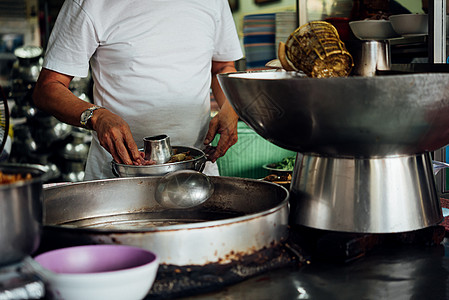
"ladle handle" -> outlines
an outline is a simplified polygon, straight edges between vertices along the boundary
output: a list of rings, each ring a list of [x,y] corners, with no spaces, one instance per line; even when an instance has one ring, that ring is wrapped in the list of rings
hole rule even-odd
[[[433,166],[433,171],[435,176],[436,175],[438,174],[440,170],[447,168],[449,168],[449,164],[444,162],[438,161],[434,161],[432,162]]]

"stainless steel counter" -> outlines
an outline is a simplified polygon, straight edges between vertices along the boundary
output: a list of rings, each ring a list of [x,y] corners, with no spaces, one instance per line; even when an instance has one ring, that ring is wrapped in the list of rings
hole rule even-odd
[[[288,268],[269,272],[216,292],[183,299],[292,299],[363,299],[367,300],[372,299],[449,299],[449,241],[446,237],[441,245],[428,247],[404,245],[373,250],[364,257],[349,263],[314,262],[297,269]]]

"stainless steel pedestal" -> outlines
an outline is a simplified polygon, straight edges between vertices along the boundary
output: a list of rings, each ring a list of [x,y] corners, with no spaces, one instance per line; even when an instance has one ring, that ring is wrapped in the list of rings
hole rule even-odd
[[[411,231],[438,224],[443,218],[439,199],[436,190],[431,158],[427,152],[421,155],[363,159],[325,157],[312,155],[305,155],[296,164],[291,186],[291,213],[290,218],[292,223],[327,230],[350,232],[383,233]]]

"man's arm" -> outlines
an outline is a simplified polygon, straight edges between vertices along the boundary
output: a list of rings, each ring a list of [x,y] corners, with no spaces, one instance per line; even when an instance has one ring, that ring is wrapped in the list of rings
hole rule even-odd
[[[236,72],[234,62],[230,61],[226,62],[222,62],[212,61],[212,80],[211,87],[215,98],[220,108],[219,113],[211,120],[208,132],[205,139],[204,144],[207,145],[213,140],[216,134],[220,134],[220,138],[216,148],[212,151],[208,151],[208,156],[211,161],[214,162],[220,157],[224,155],[229,148],[236,143],[238,138],[237,133],[237,125],[239,117],[235,112],[224,94],[218,82],[217,74],[223,73]]]
[[[80,99],[69,90],[69,85],[73,77],[43,68],[41,71],[33,93],[33,100],[36,107],[46,112],[51,114],[61,121],[74,126],[81,126],[80,119],[81,113],[93,105]],[[140,162],[141,157],[135,143],[128,125],[122,118],[106,109],[95,110],[89,124],[91,129],[96,131],[101,145],[112,155],[115,161],[119,163],[130,164],[134,162]]]

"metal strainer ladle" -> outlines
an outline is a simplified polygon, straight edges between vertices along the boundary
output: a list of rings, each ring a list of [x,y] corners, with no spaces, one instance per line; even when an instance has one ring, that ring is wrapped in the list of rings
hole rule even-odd
[[[156,186],[155,199],[159,204],[165,208],[176,209],[184,209],[197,206],[203,203],[212,196],[214,189],[211,179],[206,175],[200,172],[193,170],[180,170],[169,173],[161,178]]]

